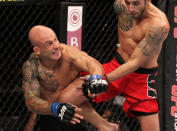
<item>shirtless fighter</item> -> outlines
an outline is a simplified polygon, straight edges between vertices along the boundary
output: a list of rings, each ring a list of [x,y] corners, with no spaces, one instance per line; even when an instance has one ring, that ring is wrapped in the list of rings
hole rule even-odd
[[[139,121],[142,129],[142,131],[160,131],[158,113],[159,111],[157,99],[155,80],[157,73],[158,64],[157,62],[159,54],[161,50],[162,45],[168,34],[170,26],[165,14],[162,12],[151,3],[151,0],[116,0],[114,3],[115,12],[116,10],[118,17],[118,38],[119,42],[116,56],[112,61],[108,63],[103,65],[104,71],[107,77],[109,84],[108,91],[102,94],[97,97],[97,102],[98,102],[110,99],[116,96],[120,93],[123,93],[126,99],[124,103],[123,109],[128,115],[132,117],[136,117]]]
[[[63,121],[68,121],[74,124],[79,123],[83,116],[85,120],[97,127],[99,131],[116,131],[118,127],[116,124],[113,124],[106,121],[94,111],[87,101],[87,98],[83,95],[82,86],[84,82],[82,79],[78,78],[80,71],[86,71],[92,75],[86,83],[88,84],[84,86],[88,92],[88,95],[93,96],[107,90],[108,83],[102,78],[104,72],[101,64],[95,59],[89,56],[85,53],[80,50],[76,47],[67,46],[67,45],[59,43],[59,42],[53,30],[47,27],[41,25],[33,26],[29,33],[29,39],[33,47],[34,53],[32,53],[29,59],[24,63],[23,68],[23,86],[22,86],[24,93],[26,105],[29,110],[38,114],[41,115],[50,117],[52,120],[47,121],[47,125],[41,121],[41,125],[40,126],[41,130],[53,130],[57,130],[58,123],[57,125],[58,118]],[[81,107],[79,108],[75,106]]]

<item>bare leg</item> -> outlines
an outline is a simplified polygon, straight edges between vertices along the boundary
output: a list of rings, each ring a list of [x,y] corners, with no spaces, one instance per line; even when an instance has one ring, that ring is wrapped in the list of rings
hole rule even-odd
[[[82,85],[84,82],[83,80],[79,79],[76,80],[72,82],[69,86],[65,88],[63,92],[62,91],[61,95],[59,99],[59,102],[71,103],[71,104],[79,106],[82,109],[81,114],[84,118],[87,121],[93,125],[99,130],[97,131],[116,131],[118,130],[118,126],[119,125],[110,123],[105,120],[99,115],[98,114],[91,106],[87,101],[87,100],[84,95],[83,97],[82,89]]]
[[[139,120],[142,130],[143,131],[160,131],[159,120],[159,118],[158,113],[156,114],[145,116],[138,116],[137,119]]]
[[[24,131],[34,131],[34,127],[36,123],[37,114],[34,112],[33,111],[30,115],[29,119],[27,123],[24,128]]]
[[[118,129],[118,125],[110,123],[102,118],[99,114],[98,116],[98,112],[97,114],[96,112],[91,106],[88,102],[85,102],[79,105],[79,106],[82,110],[81,115],[83,115],[85,120],[89,122],[93,125],[99,130],[97,131],[117,131]]]

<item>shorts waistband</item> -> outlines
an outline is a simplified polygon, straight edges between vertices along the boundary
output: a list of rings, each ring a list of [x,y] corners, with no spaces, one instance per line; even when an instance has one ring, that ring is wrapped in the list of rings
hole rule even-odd
[[[136,73],[143,74],[155,74],[157,72],[158,68],[158,67],[148,69],[146,68],[141,68],[141,67],[135,71]],[[120,64],[124,64],[125,62],[118,52],[115,54],[115,57],[116,61]]]

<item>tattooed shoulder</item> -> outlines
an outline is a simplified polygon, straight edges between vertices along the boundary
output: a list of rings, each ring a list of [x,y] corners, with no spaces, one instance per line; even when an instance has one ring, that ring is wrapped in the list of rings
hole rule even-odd
[[[113,6],[118,16],[118,25],[120,28],[121,29],[124,31],[128,31],[132,28],[133,24],[133,19],[128,12],[126,7],[125,6],[122,2],[122,0],[120,0],[120,2],[118,5],[117,0],[115,0],[115,1],[113,5]]]
[[[168,34],[169,30],[169,29],[163,26],[159,26],[159,27],[152,26],[152,28],[151,26],[147,34],[147,40],[148,38],[149,42],[152,42],[156,45],[158,45],[164,41]]]
[[[39,96],[40,91],[39,90],[39,84],[36,78],[37,78],[36,75],[36,69],[37,71],[36,65],[37,63],[36,62],[29,59],[30,60],[27,60],[24,64],[22,69],[23,73],[23,77],[22,88],[23,91],[27,93],[25,93],[25,98],[27,99],[31,99],[30,95],[31,96],[33,93],[34,95],[35,96]]]
[[[23,78],[25,81],[29,81],[34,79],[36,76],[37,69],[38,65],[37,59],[33,57],[31,58],[29,58],[24,64],[22,68],[23,74]]]
[[[169,29],[163,26],[151,26],[147,32],[144,39],[139,43],[137,47],[140,48],[143,54],[143,55],[148,56],[152,55],[155,51],[157,51],[158,48],[160,48],[161,43],[165,40],[168,34],[169,30]]]

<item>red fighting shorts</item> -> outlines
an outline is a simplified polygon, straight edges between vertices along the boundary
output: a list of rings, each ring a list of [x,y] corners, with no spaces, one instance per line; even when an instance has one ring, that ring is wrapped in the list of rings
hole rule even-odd
[[[123,108],[125,112],[127,112],[128,115],[132,117],[139,116],[155,114],[155,113],[159,112],[158,103],[157,101],[156,84],[157,68],[146,69],[144,68],[139,68],[139,69],[132,73],[124,77],[110,83],[108,89],[108,91],[102,94],[97,97],[96,102],[100,102],[108,100],[116,96],[121,93],[125,96],[126,100],[124,103]],[[124,62],[120,55],[117,53],[114,59],[109,63],[103,65],[104,71],[105,75],[106,74],[114,70],[124,63]]]

